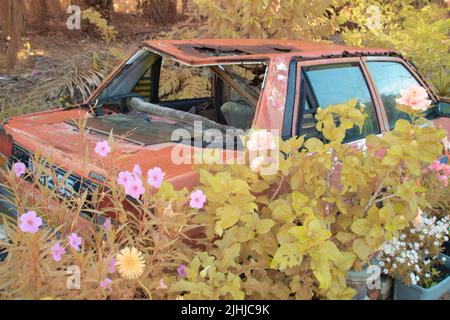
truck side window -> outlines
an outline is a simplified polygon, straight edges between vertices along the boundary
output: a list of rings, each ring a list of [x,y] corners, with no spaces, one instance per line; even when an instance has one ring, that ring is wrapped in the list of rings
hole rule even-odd
[[[370,134],[380,134],[380,129],[372,97],[367,83],[360,67],[358,63],[341,63],[341,64],[309,66],[302,69],[302,78],[305,80],[301,82],[302,89],[299,125],[300,130],[299,134],[304,134],[315,135],[310,131],[315,129],[315,114],[318,107],[325,108],[331,105],[345,103],[351,99],[358,98],[359,105],[363,104],[365,107],[365,111],[368,116],[364,125],[362,133],[358,127],[348,130],[345,139],[347,142],[361,139]]]
[[[400,95],[400,91],[409,87],[421,85],[414,77],[401,63],[395,62],[372,61],[367,63],[369,69],[382,100],[389,124],[391,130],[394,126],[396,121],[400,119],[410,119],[407,114],[396,109],[396,100]]]

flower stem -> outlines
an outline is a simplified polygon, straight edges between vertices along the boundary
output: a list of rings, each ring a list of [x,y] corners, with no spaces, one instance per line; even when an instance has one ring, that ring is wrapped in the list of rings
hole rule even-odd
[[[137,280],[139,284],[144,290],[148,296],[149,301],[150,300],[154,300],[152,298],[152,296],[150,292],[144,284],[138,279]]]

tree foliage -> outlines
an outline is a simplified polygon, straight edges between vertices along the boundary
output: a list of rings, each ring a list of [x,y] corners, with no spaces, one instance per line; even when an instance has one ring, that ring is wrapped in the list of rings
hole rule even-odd
[[[347,28],[343,33],[343,38],[345,42],[351,45],[388,48],[399,51],[415,63],[423,74],[429,78],[436,77],[441,68],[449,68],[450,64],[449,55],[450,44],[447,33],[450,28],[449,9],[427,1],[421,1],[425,4],[421,7],[416,7],[416,1],[390,1],[368,0],[353,1],[353,5],[348,7],[343,14],[347,20],[354,22],[359,27],[352,29]],[[380,8],[380,25],[372,27],[369,22],[374,22],[377,18],[373,7]],[[441,92],[447,89],[440,89]],[[370,16],[371,11],[374,15]]]
[[[310,39],[317,40],[331,36],[339,28],[340,20],[331,8],[343,2],[339,0],[311,1],[301,0],[242,0],[234,1],[218,0],[214,1],[202,0],[194,0],[198,7],[199,14],[206,19],[209,31],[217,37],[230,38],[265,38],[298,39]]]

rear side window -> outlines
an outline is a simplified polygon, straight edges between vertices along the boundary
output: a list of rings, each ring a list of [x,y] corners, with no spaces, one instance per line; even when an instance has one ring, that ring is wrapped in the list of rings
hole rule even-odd
[[[367,63],[369,69],[382,100],[389,123],[390,129],[394,127],[396,121],[400,119],[404,119],[411,120],[407,114],[396,109],[396,100],[400,95],[400,91],[409,87],[420,85],[413,75],[401,63],[395,62],[372,61]]]
[[[310,136],[318,135],[315,131],[315,120],[314,118],[317,108],[320,107],[324,109],[331,105],[345,103],[351,99],[358,98],[358,103],[365,105],[365,111],[368,116],[364,125],[362,134],[358,127],[348,130],[346,136],[346,141],[352,141],[363,138],[370,134],[380,134],[380,129],[372,97],[363,73],[358,63],[345,63],[341,64],[310,66],[302,68],[302,90],[299,126],[301,135],[306,134]]]

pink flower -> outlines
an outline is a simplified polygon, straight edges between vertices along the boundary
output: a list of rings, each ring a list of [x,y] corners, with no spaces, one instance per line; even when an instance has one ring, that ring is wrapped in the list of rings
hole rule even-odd
[[[270,132],[264,129],[265,130],[261,130],[253,131],[251,134],[249,141],[247,141],[247,148],[251,151],[256,151],[271,150],[275,148],[276,147],[274,135]]]
[[[105,278],[104,280],[100,282],[100,284],[101,288],[110,290],[111,292],[112,290],[111,286],[112,280],[109,278]]]
[[[125,193],[129,196],[137,200],[145,193],[145,189],[143,186],[141,179],[137,178],[135,178],[128,182],[128,183],[125,188]]]
[[[207,199],[207,198],[201,190],[197,190],[197,191],[192,192],[190,196],[190,204],[191,208],[198,209],[202,209]]]
[[[441,174],[438,178],[438,179],[444,187],[447,187],[448,185],[448,176],[442,175]]]
[[[16,177],[21,177],[24,173],[25,175],[26,170],[26,166],[23,163],[19,162],[15,162],[13,166],[13,170],[15,174]]]
[[[134,179],[134,178],[133,174],[128,171],[122,171],[124,172],[120,172],[118,177],[117,182],[118,184],[124,186],[125,188],[127,184]]]
[[[380,159],[384,158],[387,152],[386,148],[382,148],[378,150],[377,150],[374,155],[375,155],[375,157]]]
[[[76,251],[80,251],[80,247],[82,243],[82,238],[75,233],[73,233],[69,235],[68,240],[69,238],[69,243]]]
[[[111,227],[111,219],[109,218],[107,218],[104,223],[103,226],[103,227],[105,230],[109,230]]]
[[[141,177],[142,177],[142,170],[140,166],[139,165],[135,165],[133,169],[133,172],[136,176]]]
[[[110,261],[108,266],[109,270],[109,274],[114,274],[116,271],[116,259],[114,258],[113,257]]]
[[[148,181],[149,185],[155,187],[153,188],[159,189],[164,179],[165,173],[159,167],[155,167],[155,168],[149,170],[147,174],[148,176]]]
[[[102,142],[97,142],[95,149],[95,152],[102,157],[106,157],[111,151],[111,147],[109,145],[108,141],[100,141]]]
[[[54,244],[51,249],[52,256],[54,261],[59,262],[57,261],[61,261],[62,255],[64,255],[66,252],[65,248],[63,247],[58,243]]]
[[[262,156],[261,156],[252,160],[250,167],[251,171],[257,173],[259,173],[262,169],[263,167],[266,163],[266,157]]]
[[[423,87],[419,86],[413,86],[401,91],[401,97],[396,100],[398,104],[405,105],[410,107],[414,110],[421,111],[425,111],[430,106],[432,101],[428,99],[428,93]]]
[[[186,268],[187,268],[186,265],[183,264],[181,265],[177,268],[177,272],[180,278],[184,278],[187,277]]]
[[[423,221],[422,216],[423,213],[421,209],[418,209],[418,211],[417,215],[413,221],[412,222],[413,226],[417,226],[421,224],[422,224]]]
[[[428,167],[430,169],[428,170],[435,171],[440,171],[442,167],[442,166],[439,160],[438,159],[436,160]]]
[[[34,211],[28,211],[28,212],[20,216],[20,220],[21,222],[20,227],[21,231],[25,232],[26,233],[31,233],[33,234],[37,232],[42,224],[43,223],[41,218],[37,216],[36,212]]]
[[[164,281],[163,277],[162,279],[161,277],[160,282],[157,288],[155,289],[159,290],[163,290],[168,289],[168,287]]]

